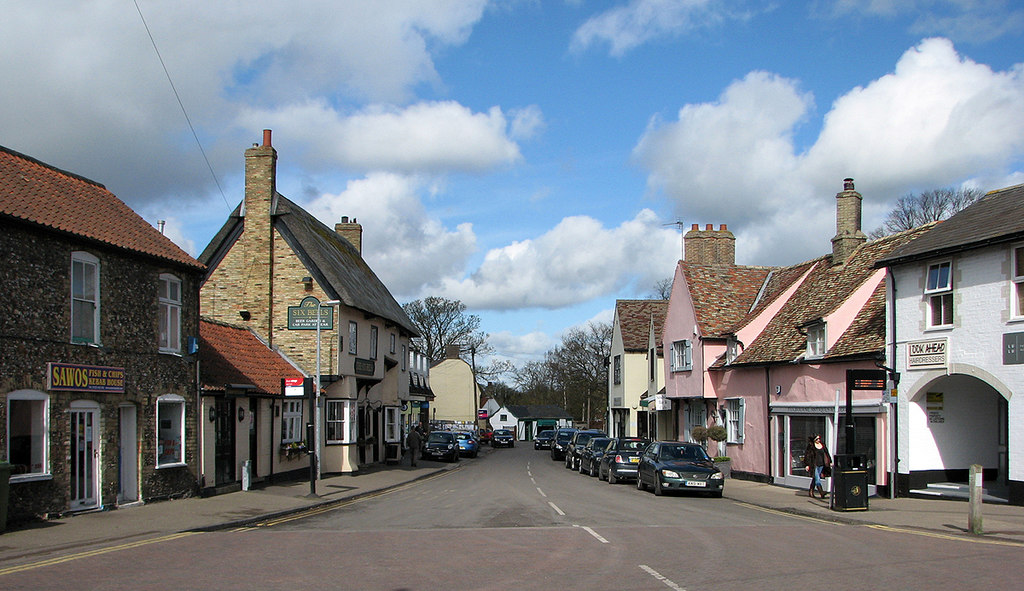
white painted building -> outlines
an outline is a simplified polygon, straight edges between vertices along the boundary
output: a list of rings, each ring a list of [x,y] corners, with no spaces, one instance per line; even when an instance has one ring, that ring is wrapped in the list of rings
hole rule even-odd
[[[878,266],[888,268],[890,287],[887,299],[887,365],[899,373],[896,440],[898,463],[898,489],[901,494],[939,482],[966,482],[971,464],[980,464],[984,469],[986,485],[1006,486],[1011,504],[1024,505],[1024,395],[1024,301],[1024,184],[989,193],[983,199],[936,226],[925,235],[878,262]]]

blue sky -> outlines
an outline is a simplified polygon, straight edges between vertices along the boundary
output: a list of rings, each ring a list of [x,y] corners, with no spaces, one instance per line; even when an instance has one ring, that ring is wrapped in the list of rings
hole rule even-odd
[[[853,0],[790,2],[695,0],[561,0],[247,3],[237,2],[91,2],[41,0],[8,4],[1,24],[0,144],[103,183],[153,224],[166,219],[166,234],[197,256],[242,197],[243,152],[269,128],[279,155],[279,191],[332,225],[344,214],[364,225],[364,256],[401,303],[434,294],[461,300],[477,313],[499,354],[522,361],[544,354],[567,328],[592,320],[610,321],[615,299],[650,296],[657,281],[671,276],[682,247],[676,223],[725,224],[736,234],[738,263],[791,264],[828,252],[834,230],[834,196],[849,175],[864,196],[864,230],[873,230],[900,195],[939,187],[970,186],[987,190],[1024,183],[1024,9],[1010,0]],[[209,161],[208,168],[156,55],[140,10]]]

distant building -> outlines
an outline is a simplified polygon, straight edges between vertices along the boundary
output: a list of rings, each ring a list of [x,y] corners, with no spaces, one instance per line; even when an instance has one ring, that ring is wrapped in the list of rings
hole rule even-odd
[[[493,429],[509,429],[516,433],[517,440],[532,440],[539,431],[573,426],[573,418],[569,413],[560,407],[553,405],[508,405],[498,409],[489,419],[489,423]]]
[[[659,354],[660,345],[651,347],[651,334],[661,335],[668,306],[668,300],[617,300],[613,319],[608,376],[608,434],[614,437],[634,437],[649,430],[647,406],[641,406],[641,400],[645,398],[653,382],[655,394],[661,389],[664,382],[663,356]]]
[[[205,268],[101,185],[0,146],[0,246],[7,268],[0,276],[0,404],[0,459],[13,464],[8,518],[12,521],[190,495],[197,491],[197,413],[196,358],[192,345],[198,336],[198,286]]]
[[[431,407],[430,420],[437,424],[446,424],[462,428],[475,428],[477,424],[477,414],[480,402],[481,388],[476,382],[471,364],[460,357],[460,349],[458,345],[449,345],[446,350],[446,357],[441,361],[433,364],[430,369],[431,386],[435,397]]]

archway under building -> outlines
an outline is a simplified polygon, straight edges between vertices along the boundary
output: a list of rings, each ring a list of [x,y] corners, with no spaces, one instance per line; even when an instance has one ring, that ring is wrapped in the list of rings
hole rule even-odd
[[[1008,450],[1008,410],[1012,392],[994,376],[970,365],[951,365],[948,374],[944,371],[934,372],[917,380],[912,391],[907,392],[908,407],[901,417],[906,421],[907,440],[900,443],[903,450],[900,456],[908,472],[901,470],[899,488],[901,494],[951,497],[970,496],[967,486],[971,464],[983,466],[985,492],[991,500],[1008,500],[1009,455]]]

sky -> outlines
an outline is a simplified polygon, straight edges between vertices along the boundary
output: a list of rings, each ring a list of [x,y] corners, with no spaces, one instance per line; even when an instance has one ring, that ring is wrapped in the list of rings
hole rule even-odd
[[[735,235],[738,264],[789,265],[829,253],[835,229],[835,195],[850,176],[863,196],[864,232],[876,229],[899,196],[941,187],[993,189],[1024,183],[1024,6],[1013,0],[606,0],[439,0],[259,2],[38,0],[5,3],[0,26],[0,145],[101,183],[197,257],[244,196],[244,151],[271,129],[278,154],[278,191],[331,226],[346,215],[363,225],[363,256],[400,303],[433,295],[460,300],[480,319],[498,356],[520,362],[537,359],[575,325],[612,320],[615,300],[653,297],[655,283],[671,277],[682,254],[681,227],[727,224]]]

